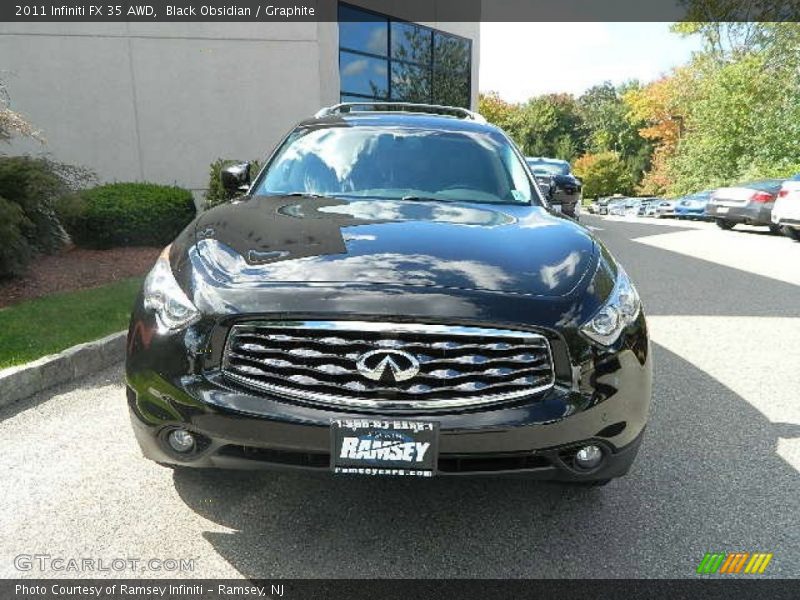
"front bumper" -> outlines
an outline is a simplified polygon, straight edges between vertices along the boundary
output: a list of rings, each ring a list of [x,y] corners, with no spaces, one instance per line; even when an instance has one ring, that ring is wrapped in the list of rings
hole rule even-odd
[[[625,475],[638,450],[648,416],[651,390],[652,361],[644,318],[642,314],[611,350],[591,349],[583,357],[573,357],[573,367],[560,374],[555,386],[540,395],[518,401],[444,412],[403,414],[402,419],[435,420],[440,424],[438,475],[499,475],[518,474],[541,479],[569,481],[592,481]],[[332,419],[397,417],[389,413],[385,415],[367,414],[302,403],[238,388],[213,369],[197,369],[191,374],[157,358],[168,354],[176,339],[150,340],[151,344],[167,345],[148,353],[131,350],[137,346],[139,334],[132,328],[129,345],[127,397],[133,428],[144,455],[156,462],[206,468],[291,469],[329,472]],[[176,426],[200,435],[199,451],[186,458],[169,449],[165,436]],[[596,470],[583,471],[571,463],[576,449],[589,442],[602,446],[605,459]]]
[[[674,210],[674,215],[677,217],[687,217],[704,218],[706,217],[705,208],[697,208],[679,207]]]

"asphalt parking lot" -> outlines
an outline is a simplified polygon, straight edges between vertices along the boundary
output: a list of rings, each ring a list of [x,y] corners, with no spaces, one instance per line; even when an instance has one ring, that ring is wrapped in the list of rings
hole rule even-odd
[[[642,450],[629,476],[603,488],[589,489],[518,480],[355,480],[293,474],[218,472],[173,472],[141,458],[129,426],[120,366],[69,386],[56,389],[0,412],[0,577],[98,576],[93,573],[15,570],[13,557],[24,553],[69,558],[194,558],[195,568],[181,577],[693,577],[704,552],[755,551],[775,553],[765,577],[800,577],[800,367],[800,244],[753,228],[723,232],[706,223],[587,217],[583,219],[620,259],[639,288],[650,322],[656,369],[651,422]],[[108,576],[176,576],[176,572],[122,572]]]

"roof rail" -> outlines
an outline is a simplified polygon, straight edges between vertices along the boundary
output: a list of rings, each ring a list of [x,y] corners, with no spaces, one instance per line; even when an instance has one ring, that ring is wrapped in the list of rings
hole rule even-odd
[[[397,102],[363,101],[365,102],[351,102],[341,103],[322,109],[314,115],[318,118],[345,113],[358,112],[400,112],[447,115],[465,119],[469,119],[477,122],[486,123],[486,119],[480,114],[464,108],[440,105]],[[352,108],[359,108],[364,106],[365,108],[354,112]]]

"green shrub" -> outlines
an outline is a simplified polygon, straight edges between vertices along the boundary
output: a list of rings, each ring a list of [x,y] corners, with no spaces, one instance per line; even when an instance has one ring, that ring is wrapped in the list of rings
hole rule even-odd
[[[204,208],[210,208],[227,201],[234,197],[237,194],[230,194],[223,188],[220,177],[221,170],[231,165],[243,162],[239,160],[227,159],[220,158],[210,164],[208,187],[205,196],[205,201]],[[260,169],[260,163],[256,160],[250,161],[251,168],[250,172],[252,179],[256,176]]]
[[[28,241],[22,233],[22,228],[26,228],[29,224],[20,206],[0,197],[0,248],[0,277],[6,277],[20,275],[24,273],[26,267],[32,256],[32,249]]]
[[[57,218],[54,206],[57,199],[77,188],[93,177],[88,171],[54,162],[44,158],[36,158],[25,156],[16,156],[10,157],[0,156],[0,196],[20,207],[26,218],[22,232],[33,249],[50,253],[59,250],[68,239]]]
[[[62,198],[58,204],[58,215],[77,246],[92,248],[105,248],[121,246],[162,246],[172,241],[177,235],[195,216],[196,212],[191,192],[182,188],[145,183],[114,183],[93,188]]]
[[[0,156],[0,197],[3,201],[0,211],[0,246],[0,278],[22,274],[32,256],[37,252],[53,253],[61,249],[68,238],[56,215],[55,206],[58,199],[78,189],[94,179],[93,174],[87,170],[51,161],[46,158],[36,158],[25,156]]]

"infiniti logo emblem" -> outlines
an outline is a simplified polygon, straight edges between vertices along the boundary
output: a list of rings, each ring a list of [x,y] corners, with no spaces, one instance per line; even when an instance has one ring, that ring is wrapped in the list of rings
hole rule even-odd
[[[381,349],[367,352],[359,357],[356,363],[356,367],[360,374],[371,380],[389,383],[409,380],[418,374],[420,366],[418,360],[412,355],[406,352],[397,350],[385,350]]]

